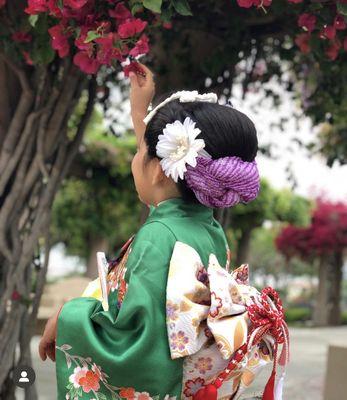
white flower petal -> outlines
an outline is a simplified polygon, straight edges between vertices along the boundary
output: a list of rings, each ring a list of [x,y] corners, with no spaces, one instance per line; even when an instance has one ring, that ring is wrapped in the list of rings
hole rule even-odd
[[[184,179],[184,173],[187,171],[186,164],[196,167],[196,159],[200,151],[205,147],[205,143],[203,139],[195,139],[201,133],[200,129],[195,127],[195,122],[190,117],[186,117],[183,123],[181,121],[177,120],[172,123],[167,124],[163,130],[163,134],[158,136],[158,142],[156,148],[158,156],[162,158],[160,162],[163,170],[167,176],[171,176],[174,181],[177,182],[179,178]]]

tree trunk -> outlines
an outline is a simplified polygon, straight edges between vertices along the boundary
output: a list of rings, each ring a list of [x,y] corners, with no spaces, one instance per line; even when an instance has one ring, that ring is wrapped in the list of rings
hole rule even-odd
[[[242,231],[241,237],[238,242],[237,253],[236,262],[236,266],[240,266],[243,263],[247,263],[249,252],[250,244],[252,229],[247,229]]]
[[[53,199],[77,152],[94,105],[96,87],[95,78],[89,79],[74,66],[69,59],[57,59],[48,66],[34,68],[15,64],[4,55],[0,53],[0,105],[6,112],[6,119],[0,112],[0,309],[0,398],[10,400],[14,398],[13,387],[8,375],[16,365],[31,364],[29,344],[45,279],[49,254],[48,227]],[[67,131],[67,124],[83,91],[86,95],[85,109],[74,131]],[[39,249],[45,244],[45,261],[43,266],[39,261]],[[33,387],[26,392],[26,399],[36,399],[36,393]],[[18,344],[19,357],[14,356]]]
[[[322,256],[319,266],[319,279],[318,290],[313,319],[316,326],[330,326],[339,325],[341,321],[341,310],[340,306],[341,296],[342,269],[343,265],[343,260],[342,253],[337,253],[330,255]]]
[[[88,261],[87,260],[86,277],[87,277],[91,279],[95,279],[98,275],[96,252],[100,251],[103,252],[107,253],[109,248],[109,243],[107,239],[103,237],[97,237],[99,238],[95,238],[90,242],[89,247],[90,251]]]

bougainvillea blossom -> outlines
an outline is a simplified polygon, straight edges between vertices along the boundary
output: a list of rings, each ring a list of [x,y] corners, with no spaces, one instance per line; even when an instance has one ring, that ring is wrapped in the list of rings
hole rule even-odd
[[[68,55],[70,51],[70,47],[68,39],[70,35],[67,32],[65,28],[61,25],[56,25],[52,27],[48,30],[48,31],[52,39],[51,43],[54,50],[56,50],[61,58],[65,57]]]
[[[314,30],[316,23],[317,18],[313,15],[308,13],[303,13],[305,14],[301,14],[298,19],[298,25],[304,29],[309,32],[311,32]]]
[[[127,20],[119,26],[118,31],[119,36],[122,38],[127,38],[135,36],[137,34],[142,32],[145,28],[147,24],[147,22],[140,19],[141,18],[137,18],[135,19],[131,19]]]
[[[32,40],[32,35],[27,32],[17,31],[18,32],[14,32],[11,37],[14,42],[23,43],[30,43]]]
[[[28,0],[28,4],[26,9],[25,10],[26,13],[33,15],[48,11],[47,1],[45,0]]]
[[[299,47],[301,52],[305,54],[307,54],[309,53],[311,49],[310,44],[310,34],[308,33],[302,33],[296,36],[298,37],[295,38],[295,42],[298,47]]]

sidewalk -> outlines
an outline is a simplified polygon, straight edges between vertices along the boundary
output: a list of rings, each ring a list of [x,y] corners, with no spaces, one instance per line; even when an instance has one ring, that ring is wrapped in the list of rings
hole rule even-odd
[[[290,329],[291,339],[291,361],[287,369],[287,374],[284,389],[284,400],[323,400],[322,394],[324,382],[325,366],[328,344],[346,344],[347,332],[347,327],[339,327],[337,328],[294,328]],[[55,373],[54,364],[50,361],[42,362],[38,357],[37,348],[39,337],[35,337],[32,341],[32,347],[34,363],[36,374],[37,386],[40,400],[52,400],[56,398],[55,391]],[[262,373],[254,383],[252,389],[247,392],[243,397],[248,398],[252,396],[256,396],[260,394],[270,374],[270,368]],[[23,400],[22,390],[18,388],[18,392],[17,400]],[[346,377],[347,375],[347,362],[346,364]]]

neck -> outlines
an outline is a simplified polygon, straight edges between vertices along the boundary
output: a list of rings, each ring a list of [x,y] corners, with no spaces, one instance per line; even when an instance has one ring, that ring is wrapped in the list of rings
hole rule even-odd
[[[167,200],[174,198],[179,198],[182,196],[177,196],[177,195],[175,196],[170,196],[166,197],[166,196],[162,198],[159,200],[155,201],[154,206],[158,206],[161,203]]]

